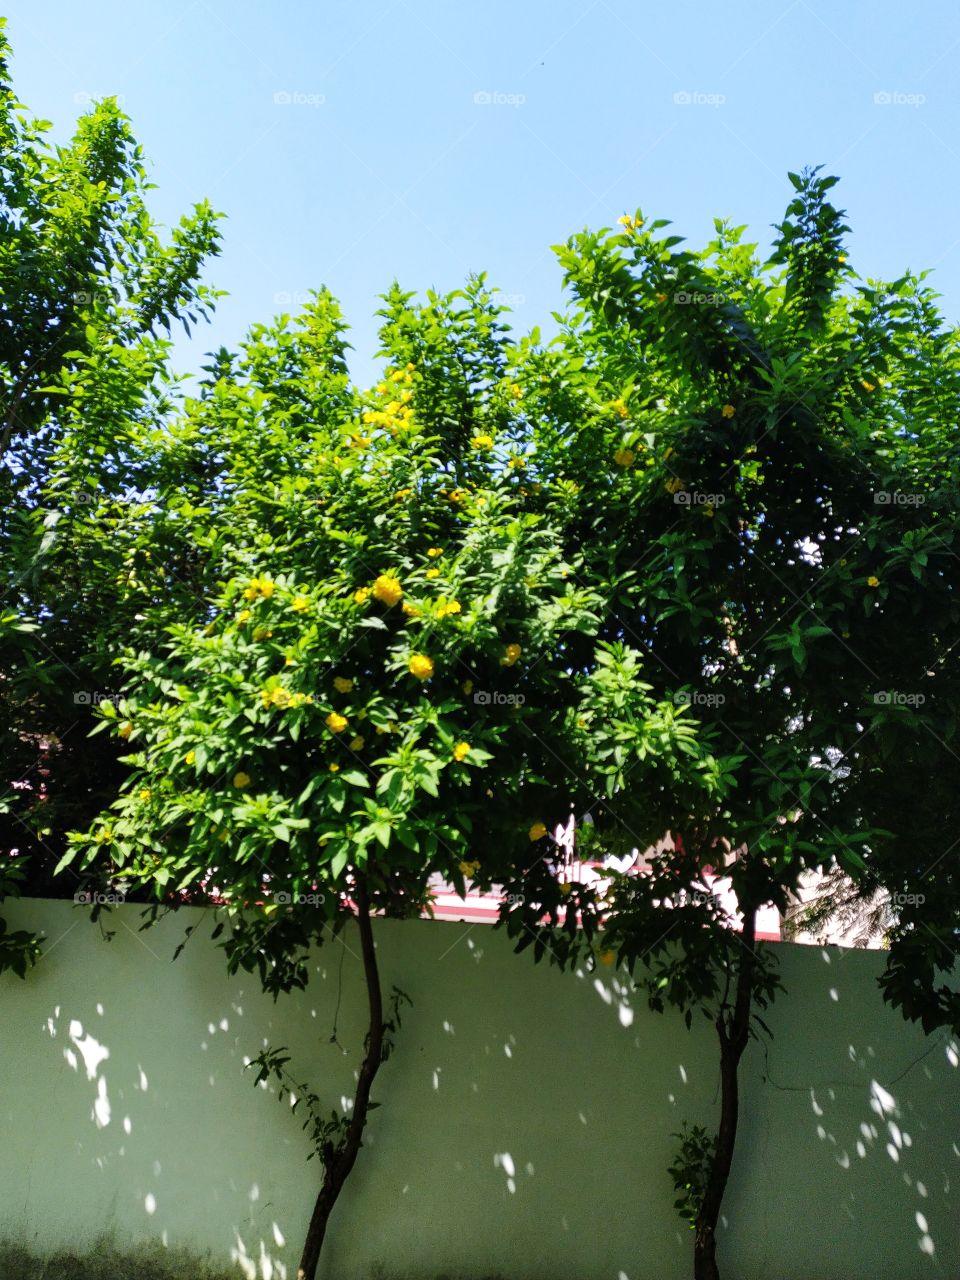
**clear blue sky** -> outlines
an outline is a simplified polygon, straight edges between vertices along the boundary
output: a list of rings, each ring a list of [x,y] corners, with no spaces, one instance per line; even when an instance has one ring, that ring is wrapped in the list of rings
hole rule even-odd
[[[864,274],[884,277],[932,266],[950,319],[960,311],[960,104],[960,9],[955,0],[773,0],[648,2],[637,0],[169,0],[7,0],[16,87],[22,100],[66,135],[86,96],[119,95],[152,164],[156,215],[167,224],[203,195],[226,213],[224,252],[208,276],[228,293],[212,326],[177,350],[183,368],[197,368],[203,350],[236,343],[247,324],[292,307],[303,292],[325,282],[342,301],[353,330],[354,371],[364,382],[372,376],[377,296],[396,276],[406,288],[455,288],[470,270],[482,270],[516,302],[515,327],[544,323],[561,302],[560,277],[549,247],[585,225],[610,225],[625,208],[668,218],[697,245],[709,234],[714,214],[747,224],[764,245],[790,194],[784,172],[820,162],[844,180],[834,191],[853,225],[851,263]]]

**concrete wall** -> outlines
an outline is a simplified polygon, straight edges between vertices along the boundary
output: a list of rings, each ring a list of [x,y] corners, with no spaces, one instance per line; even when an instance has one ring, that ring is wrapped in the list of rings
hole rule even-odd
[[[718,1081],[712,1030],[705,1020],[688,1032],[678,1017],[653,1015],[613,977],[565,975],[512,953],[507,939],[486,926],[379,922],[377,934],[384,977],[412,995],[395,1055],[381,1073],[369,1141],[334,1219],[324,1262],[325,1280],[503,1275],[508,1280],[664,1280],[690,1276],[690,1233],[674,1216],[667,1166],[681,1118],[710,1120]],[[124,906],[107,919],[112,942],[73,904],[34,901],[5,905],[12,922],[46,931],[46,955],[26,981],[0,978],[3,1145],[0,1161],[0,1233],[40,1249],[87,1246],[106,1233],[130,1244],[151,1238],[202,1249],[262,1280],[292,1278],[318,1172],[295,1117],[242,1072],[243,1061],[269,1042],[293,1048],[293,1066],[334,1102],[350,1085],[364,1028],[355,937],[323,947],[308,991],[272,1003],[249,976],[229,980],[205,923],[175,963],[170,958],[194,910],[139,934],[139,910]],[[741,1136],[722,1244],[726,1280],[861,1280],[960,1275],[960,1076],[957,1045],[948,1035],[925,1038],[882,1005],[874,982],[884,960],[878,954],[777,945],[787,992],[771,1012],[772,1045],[747,1051]],[[336,1046],[330,1039],[341,966],[344,993]]]

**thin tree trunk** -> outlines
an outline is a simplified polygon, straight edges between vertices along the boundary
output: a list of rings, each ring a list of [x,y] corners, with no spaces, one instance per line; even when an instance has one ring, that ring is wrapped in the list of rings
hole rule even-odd
[[[739,1090],[738,1067],[749,1038],[752,998],[752,984],[755,962],[756,910],[745,913],[740,940],[741,944],[733,1011],[728,1020],[721,1014],[716,1023],[720,1043],[721,1089],[721,1113],[716,1149],[702,1203],[695,1223],[694,1280],[721,1280],[716,1257],[716,1229],[731,1168],[736,1140],[739,1112]]]
[[[297,1280],[315,1280],[318,1263],[330,1216],[345,1182],[353,1168],[360,1148],[369,1108],[371,1089],[383,1058],[384,1021],[382,995],[374,944],[366,886],[360,881],[357,888],[357,914],[369,1009],[369,1026],[364,1055],[358,1078],[352,1114],[343,1145],[332,1152],[325,1162],[324,1180],[312,1213],[297,1274]]]

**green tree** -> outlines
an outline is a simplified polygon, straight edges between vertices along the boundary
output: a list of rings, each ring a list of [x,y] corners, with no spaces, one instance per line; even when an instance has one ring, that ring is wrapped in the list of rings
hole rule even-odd
[[[588,811],[621,820],[619,840],[580,825],[581,857],[661,847],[629,874],[611,872],[596,886],[569,885],[559,850],[514,884],[505,915],[522,948],[532,943],[562,967],[589,956],[625,966],[658,1011],[668,1005],[709,1018],[718,1036],[721,1096],[717,1127],[685,1130],[673,1173],[680,1209],[693,1228],[696,1280],[718,1277],[716,1230],[737,1136],[740,1060],[779,984],[772,955],[755,939],[758,911],[769,904],[786,913],[806,874],[840,872],[866,901],[883,894],[894,919],[883,994],[925,1025],[960,1025],[958,998],[941,976],[953,967],[960,938],[960,893],[950,844],[956,807],[958,680],[951,652],[958,634],[958,346],[921,277],[885,284],[861,279],[847,262],[844,218],[827,196],[835,180],[813,172],[791,176],[795,191],[767,261],[726,222],[703,252],[690,252],[658,222],[625,214],[616,230],[577,235],[558,252],[578,306],[555,344],[524,347],[540,508],[578,550],[582,587],[611,597],[600,638],[634,646],[651,697],[688,708],[698,721],[698,742],[714,754],[727,785],[713,792],[665,789],[646,825],[634,824],[632,788],[649,766],[639,755],[626,761],[622,782],[599,787]],[[729,917],[714,889],[716,874],[730,881],[738,918]]]
[[[145,204],[150,183],[128,122],[111,99],[81,118],[72,141],[60,147],[48,143],[49,123],[28,117],[10,87],[7,44],[0,21],[0,566],[3,612],[0,621],[0,835],[5,877],[16,870],[29,893],[63,893],[51,876],[70,828],[85,824],[115,793],[121,773],[114,743],[86,741],[97,699],[109,695],[112,653],[142,614],[196,612],[197,593],[181,547],[149,545],[165,526],[150,498],[173,477],[157,471],[158,437],[176,387],[169,372],[167,332],[177,320],[188,326],[207,312],[215,295],[197,281],[202,262],[217,249],[216,218],[207,204],[199,205],[162,241]],[[37,940],[18,935],[22,959],[36,956]]]
[[[258,1080],[274,1077],[296,1092],[322,1173],[298,1274],[313,1280],[328,1221],[360,1150],[377,1073],[395,1041],[402,992],[390,1012],[376,958],[373,916],[415,916],[428,909],[433,878],[458,886],[513,878],[545,849],[547,815],[584,804],[594,767],[618,780],[619,765],[644,752],[657,756],[660,784],[710,790],[722,784],[713,761],[696,747],[690,718],[672,705],[656,705],[635,677],[638,656],[625,644],[598,644],[608,605],[599,590],[581,585],[587,568],[576,554],[561,554],[557,531],[525,476],[523,387],[506,372],[511,345],[483,280],[419,306],[395,289],[384,299],[384,381],[362,394],[347,385],[340,313],[325,292],[298,318],[259,328],[194,402],[170,437],[196,439],[211,430],[220,443],[220,508],[193,512],[193,538],[217,556],[222,584],[203,620],[171,625],[165,646],[128,653],[122,660],[125,699],[102,708],[102,728],[127,739],[129,772],[117,803],[72,843],[82,865],[98,865],[107,852],[122,884],[152,890],[159,910],[183,900],[211,903],[229,968],[255,971],[273,997],[307,983],[307,955],[347,928],[358,930],[370,1014],[351,1108],[329,1111],[281,1045],[257,1056]]]

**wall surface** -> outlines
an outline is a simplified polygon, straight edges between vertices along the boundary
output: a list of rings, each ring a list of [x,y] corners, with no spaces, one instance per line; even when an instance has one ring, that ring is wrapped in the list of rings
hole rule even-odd
[[[711,1026],[653,1014],[612,975],[567,975],[512,954],[508,939],[485,926],[419,921],[377,924],[383,978],[411,995],[396,1051],[380,1075],[368,1142],[333,1221],[323,1265],[324,1280],[502,1276],[507,1280],[667,1280],[690,1276],[691,1233],[675,1218],[668,1166],[680,1120],[711,1120],[718,1071]],[[308,991],[272,1002],[248,976],[229,979],[205,921],[174,964],[172,951],[201,913],[187,910],[142,934],[138,908],[122,907],[104,920],[112,940],[70,903],[31,901],[4,905],[12,924],[44,930],[47,953],[25,982],[2,976],[0,1233],[41,1250],[88,1246],[107,1233],[123,1244],[151,1239],[198,1248],[260,1280],[292,1278],[318,1172],[296,1118],[242,1069],[266,1043],[291,1047],[291,1068],[334,1104],[350,1086],[363,1036],[360,968],[353,936],[321,948]],[[876,987],[882,954],[775,945],[787,991],[771,1012],[772,1044],[747,1050],[741,1132],[721,1246],[725,1280],[885,1280],[960,1276],[960,1075],[957,1044],[946,1034],[925,1038],[882,1005]],[[330,1041],[340,981],[343,992],[335,1042]]]

